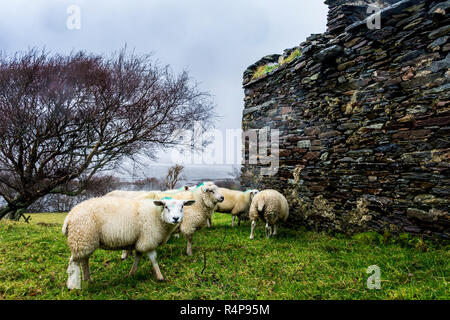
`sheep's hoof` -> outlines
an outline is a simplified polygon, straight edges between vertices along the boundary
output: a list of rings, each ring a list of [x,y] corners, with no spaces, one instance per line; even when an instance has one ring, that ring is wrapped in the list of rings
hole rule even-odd
[[[73,286],[69,287],[68,285],[67,289],[68,287],[68,291],[79,290],[83,289],[80,287],[82,286]]]
[[[167,280],[164,278],[157,278],[157,281],[160,282],[164,282]]]

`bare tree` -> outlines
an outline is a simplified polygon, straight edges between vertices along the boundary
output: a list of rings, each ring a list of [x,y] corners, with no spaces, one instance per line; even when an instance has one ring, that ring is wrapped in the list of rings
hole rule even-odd
[[[32,205],[28,207],[27,212],[66,212],[75,205],[89,198],[102,196],[111,191],[115,190],[120,187],[121,183],[119,178],[110,175],[94,176],[86,185],[84,190],[78,195],[74,196],[70,196],[63,194],[49,194],[42,197],[35,201]],[[76,181],[71,181],[68,185],[60,187],[69,191],[76,188]],[[18,219],[20,216],[15,215],[14,219]]]
[[[128,54],[123,50],[109,58],[78,52],[66,56],[49,54],[32,49],[25,53],[17,53],[11,56],[0,56],[0,194],[7,203],[0,211],[0,219],[6,215],[26,208],[38,199],[48,194],[63,194],[76,195],[81,193],[98,173],[116,168],[124,158],[144,153],[149,159],[154,159],[158,150],[178,144],[177,132],[191,128],[195,120],[208,126],[214,116],[210,96],[200,91],[192,84],[186,71],[175,76],[167,66],[162,67],[152,62],[149,56],[139,56]]]
[[[168,172],[166,177],[165,178],[164,183],[164,187],[167,189],[174,189],[177,184],[182,178],[181,174],[184,169],[184,166],[177,164],[168,169]]]

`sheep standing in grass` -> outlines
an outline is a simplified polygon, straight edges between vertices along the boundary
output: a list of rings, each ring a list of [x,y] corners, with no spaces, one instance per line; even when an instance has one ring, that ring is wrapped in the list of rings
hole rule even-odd
[[[224,199],[223,195],[219,192],[219,188],[214,184],[210,182],[206,182],[189,192],[184,192],[172,195],[174,198],[181,199],[185,198],[189,199],[193,198],[195,200],[195,204],[185,209],[185,213],[184,218],[177,231],[183,235],[187,240],[187,244],[186,253],[191,256],[192,254],[192,238],[195,231],[202,229],[206,224],[208,219],[210,219],[214,212],[217,203],[222,202]]]
[[[234,227],[235,220],[237,216],[238,222],[239,227],[240,225],[241,215],[248,212],[251,202],[253,198],[259,191],[255,189],[245,191],[245,192],[227,189],[228,188],[218,188],[224,197],[224,201],[216,205],[216,211],[222,213],[230,213],[232,216],[232,222],[231,226]]]
[[[68,289],[81,289],[81,281],[80,265],[82,266],[84,281],[90,281],[89,260],[90,255],[98,248],[112,250],[135,249],[135,257],[130,276],[135,273],[142,255],[147,254],[152,263],[157,279],[164,280],[156,259],[156,249],[167,241],[172,233],[180,224],[184,215],[184,206],[192,205],[195,201],[176,200],[172,199],[156,201],[108,197],[90,199],[79,204],[70,211],[65,220],[62,231],[68,238],[68,244],[72,254],[67,271],[69,275],[67,285]]]
[[[115,190],[106,194],[104,197],[117,197],[131,199],[137,199],[143,197],[146,199],[158,199],[158,195],[161,191],[157,190],[149,191],[129,191],[119,190]],[[123,250],[122,252],[121,259],[124,260],[128,258],[131,254],[133,250]]]
[[[178,189],[174,189],[163,191],[156,190],[150,191],[123,191],[119,190],[113,191],[105,195],[105,197],[122,197],[134,199],[161,199],[165,197],[171,197],[176,194],[183,195],[180,199],[184,199],[186,200],[190,199],[194,199],[191,193],[186,193],[195,189],[195,187],[184,186],[184,187]],[[122,252],[121,259],[124,260],[128,258],[132,254],[132,250],[123,250]]]
[[[266,237],[275,236],[277,233],[277,228],[279,221],[286,221],[289,215],[289,206],[287,200],[282,194],[275,190],[268,189],[260,192],[254,196],[250,206],[249,215],[251,222],[251,230],[250,239],[254,239],[254,231],[258,217],[266,223]]]

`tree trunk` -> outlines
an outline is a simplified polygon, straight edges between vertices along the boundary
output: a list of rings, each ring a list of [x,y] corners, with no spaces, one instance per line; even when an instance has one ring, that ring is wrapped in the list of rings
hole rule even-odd
[[[0,208],[0,220],[4,219],[2,218],[11,219],[12,215],[14,214],[16,210],[8,205],[5,206]]]
[[[15,206],[7,205],[1,208],[0,209],[0,220],[2,220],[4,218],[13,220],[17,221],[20,217],[23,212],[23,210],[27,208],[27,206]]]

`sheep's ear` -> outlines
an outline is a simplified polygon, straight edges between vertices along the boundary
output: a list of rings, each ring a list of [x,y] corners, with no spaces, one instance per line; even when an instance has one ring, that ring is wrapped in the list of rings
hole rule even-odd
[[[184,202],[184,206],[190,206],[194,204],[195,202],[195,200],[188,200]]]
[[[165,203],[162,201],[156,200],[152,202],[157,206],[165,206]]]

